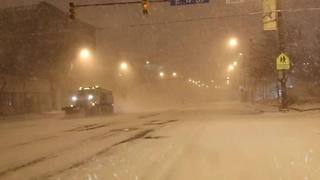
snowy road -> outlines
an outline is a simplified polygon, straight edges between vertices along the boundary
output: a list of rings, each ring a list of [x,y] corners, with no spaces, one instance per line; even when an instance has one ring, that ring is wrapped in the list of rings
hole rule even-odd
[[[18,120],[0,120],[0,179],[25,179],[41,179],[92,180],[96,179],[147,180],[211,180],[215,179],[224,180],[311,180],[320,178],[320,112],[301,113],[291,112],[287,114],[282,114],[274,112],[262,113],[240,104],[234,103],[217,103],[210,106],[193,108],[179,108],[166,111],[130,114],[101,117],[66,119],[59,115],[46,116],[46,118],[38,118]]]

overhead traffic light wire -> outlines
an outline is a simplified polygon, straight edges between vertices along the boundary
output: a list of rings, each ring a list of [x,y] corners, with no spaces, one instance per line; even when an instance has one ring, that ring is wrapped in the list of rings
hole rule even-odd
[[[196,18],[182,19],[169,21],[157,22],[148,23],[136,24],[132,24],[127,26],[130,27],[136,27],[145,26],[162,25],[175,24],[180,23],[197,22],[202,21],[206,21],[218,19],[231,18],[236,18],[253,16],[260,15],[262,16],[265,12],[259,11],[257,12],[253,12],[238,14],[231,15],[213,16]],[[272,12],[273,12],[294,13],[310,11],[320,11],[320,7],[317,7],[313,8],[307,8],[291,9],[287,9],[271,11]]]

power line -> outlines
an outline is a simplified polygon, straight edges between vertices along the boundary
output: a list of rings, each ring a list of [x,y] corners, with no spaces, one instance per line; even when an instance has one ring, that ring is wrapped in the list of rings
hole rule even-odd
[[[258,11],[257,12],[253,12],[237,14],[230,15],[212,16],[196,18],[182,19],[169,21],[155,22],[148,23],[134,24],[128,25],[125,27],[141,27],[145,26],[164,25],[174,24],[183,23],[195,22],[208,21],[220,19],[233,18],[237,18],[254,16],[261,15],[261,16],[266,12]],[[296,13],[310,11],[320,11],[320,7],[317,7],[313,8],[308,8],[290,9],[276,10],[270,12],[275,12],[292,13]],[[101,30],[102,30],[110,28],[108,27],[103,27],[99,28],[96,29]]]

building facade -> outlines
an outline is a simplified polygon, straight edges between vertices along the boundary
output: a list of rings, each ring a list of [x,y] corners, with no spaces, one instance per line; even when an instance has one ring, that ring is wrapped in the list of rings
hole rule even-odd
[[[59,9],[45,2],[30,6],[4,9],[0,9],[0,115],[47,111],[60,108],[64,92],[69,91],[69,84],[64,83],[68,78],[73,63],[81,47],[95,48],[95,28],[89,24],[76,20],[70,20],[67,14]]]

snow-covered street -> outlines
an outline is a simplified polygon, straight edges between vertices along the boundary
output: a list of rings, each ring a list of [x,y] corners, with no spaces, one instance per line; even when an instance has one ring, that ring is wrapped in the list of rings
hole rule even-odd
[[[299,113],[295,112],[284,113],[272,112],[261,112],[239,103],[220,103],[203,106],[176,108],[163,111],[83,118],[66,118],[61,114],[48,115],[43,117],[5,120],[0,120],[0,179],[27,179],[92,180],[96,179],[147,180],[211,180],[215,179],[224,180],[311,180],[320,178],[320,113],[316,111]]]

